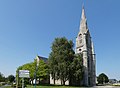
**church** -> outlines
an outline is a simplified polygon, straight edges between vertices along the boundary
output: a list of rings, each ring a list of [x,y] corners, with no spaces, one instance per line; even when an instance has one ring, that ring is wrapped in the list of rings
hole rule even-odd
[[[94,48],[93,43],[91,39],[90,33],[87,25],[87,21],[86,19],[84,7],[82,7],[82,11],[80,25],[78,34],[76,38],[76,42],[75,53],[78,54],[82,54],[83,58],[82,56],[83,60],[83,71],[84,69],[83,80],[80,82],[82,82],[81,84],[85,86],[95,86],[96,84],[96,62]],[[57,85],[61,85],[61,80],[57,79],[59,80],[55,80],[55,84]],[[50,75],[50,84],[54,84],[52,77]],[[69,82],[69,80],[65,82],[65,85],[70,85]]]
[[[86,86],[94,86],[96,83],[96,64],[95,55],[93,43],[91,39],[90,33],[87,25],[87,21],[86,19],[84,7],[82,7],[82,12],[80,24],[79,31],[76,39],[76,43],[75,52],[77,54],[81,54],[82,52],[83,58],[83,63],[84,69],[83,67],[84,71],[83,82],[82,84]]]

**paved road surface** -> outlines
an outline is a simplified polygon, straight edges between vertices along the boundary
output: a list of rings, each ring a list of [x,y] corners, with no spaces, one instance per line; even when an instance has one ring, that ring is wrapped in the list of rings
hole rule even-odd
[[[94,88],[120,88],[120,87],[108,86],[97,86],[95,87]],[[90,87],[92,88],[94,87]]]
[[[79,87],[82,88],[120,88],[120,87],[110,86],[97,86],[93,87]]]

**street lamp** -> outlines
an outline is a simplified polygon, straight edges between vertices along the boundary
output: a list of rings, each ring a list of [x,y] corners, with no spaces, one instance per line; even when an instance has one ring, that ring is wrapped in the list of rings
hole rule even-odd
[[[37,54],[35,61],[36,61],[35,66],[35,71],[34,75],[35,83],[34,88],[36,88],[36,78],[38,77],[36,77],[39,64],[39,58]]]

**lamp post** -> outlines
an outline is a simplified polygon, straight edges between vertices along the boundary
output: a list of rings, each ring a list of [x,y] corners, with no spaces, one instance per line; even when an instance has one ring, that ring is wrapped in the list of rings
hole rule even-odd
[[[16,83],[16,88],[18,88],[19,84],[19,71],[19,70],[15,72],[17,72],[16,79],[17,80]]]
[[[33,82],[35,82],[34,87],[35,88],[36,88],[36,81],[37,69],[37,65],[35,63],[35,67],[34,78],[35,81]]]
[[[39,59],[37,54],[35,61],[36,59],[35,68],[35,74],[34,72],[35,83],[34,88],[36,88],[36,77],[37,79],[36,75],[37,77],[37,72],[39,64]]]

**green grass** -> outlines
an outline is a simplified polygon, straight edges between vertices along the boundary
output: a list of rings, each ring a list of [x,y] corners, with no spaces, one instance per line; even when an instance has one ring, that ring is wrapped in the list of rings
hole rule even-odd
[[[3,87],[6,88],[13,88],[10,86],[5,86],[7,87]]]
[[[80,88],[80,87],[71,87],[71,86],[36,86],[36,88]],[[28,85],[26,88],[34,88],[34,86]],[[7,86],[3,88],[13,88],[9,86],[7,87]],[[82,88],[82,87],[81,87]]]
[[[36,88],[79,88],[81,87],[76,87],[64,86],[36,86]],[[27,88],[34,88],[34,86],[27,86]]]

